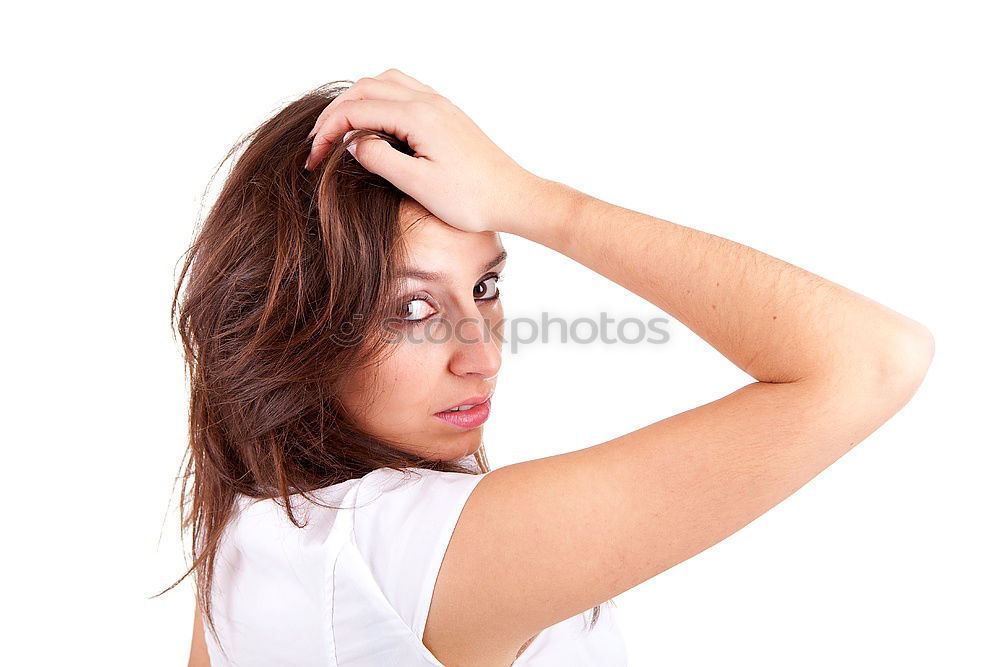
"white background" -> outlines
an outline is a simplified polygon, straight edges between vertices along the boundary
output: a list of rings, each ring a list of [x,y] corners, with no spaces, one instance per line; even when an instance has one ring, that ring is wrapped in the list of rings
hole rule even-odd
[[[186,394],[179,347],[170,336],[169,307],[173,284],[211,172],[233,142],[294,97],[325,81],[361,78],[394,66],[436,88],[466,111],[503,150],[532,171],[623,206],[745,243],[875,299],[929,327],[936,339],[936,359],[918,395],[886,425],[794,495],[723,542],[615,599],[633,666],[996,665],[998,616],[996,315],[998,192],[998,22],[992,2],[813,2],[572,3],[36,3],[7,11],[1,48],[5,62],[3,275],[7,298],[4,321],[4,643],[4,664],[179,665],[187,660],[194,603],[189,581],[156,600],[148,599],[184,571],[172,485],[185,445]],[[720,397],[753,380],[673,320],[669,344],[659,346],[535,345],[506,357],[486,438],[493,467],[589,446]],[[508,318],[539,313],[652,317],[664,314],[596,274],[538,245],[505,235],[510,257],[503,286]]]

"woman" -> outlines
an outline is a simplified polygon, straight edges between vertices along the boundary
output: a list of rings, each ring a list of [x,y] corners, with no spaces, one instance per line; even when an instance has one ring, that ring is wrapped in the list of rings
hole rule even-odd
[[[189,280],[178,322],[192,380],[191,431],[185,480],[192,488],[186,514],[199,590],[190,663],[377,665],[624,665],[625,649],[607,601],[724,539],[783,500],[887,421],[915,394],[933,355],[933,339],[925,327],[874,301],[745,245],[615,206],[525,171],[492,143],[464,113],[426,85],[394,69],[343,88],[321,88],[293,103],[253,133],[184,263]],[[537,241],[593,269],[673,315],[757,381],[712,402],[603,443],[490,471],[481,436],[498,376],[503,313],[497,286],[505,258],[498,231]]]

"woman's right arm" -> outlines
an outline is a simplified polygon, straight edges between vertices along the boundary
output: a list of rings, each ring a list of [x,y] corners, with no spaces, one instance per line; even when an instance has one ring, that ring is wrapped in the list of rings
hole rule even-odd
[[[557,183],[549,182],[521,198],[525,205],[498,228],[540,242],[593,269],[672,314],[758,381],[719,399],[592,447],[495,469],[472,492],[459,519],[439,573],[426,626],[424,642],[446,664],[476,664],[486,650],[490,659],[507,664],[520,644],[543,629],[612,598],[721,541],[788,497],[883,424],[914,395],[933,356],[933,338],[924,326],[858,294],[749,247],[600,201]],[[628,386],[604,389],[628,394]]]
[[[842,375],[878,382],[912,383],[914,373],[921,376],[933,353],[933,338],[924,326],[864,296],[755,249],[724,238],[607,203],[557,182],[538,179],[523,200],[527,206],[507,209],[509,216],[497,222],[498,229],[539,242],[581,263],[668,312],[756,380],[769,383],[833,380]]]
[[[412,196],[445,222],[469,232],[493,230],[517,234],[555,249],[643,297],[682,322],[758,381],[709,403],[604,442],[566,453],[497,468],[477,483],[464,506],[438,572],[422,640],[443,664],[509,665],[524,642],[542,630],[613,598],[721,541],[785,499],[881,426],[913,396],[933,356],[933,339],[924,326],[847,289],[746,246],[610,204],[524,171],[500,150],[454,105],[396,69],[354,85],[318,119],[311,164],[318,164],[349,127],[377,129],[404,138],[416,153],[412,158],[379,141],[361,141],[356,147],[357,161]],[[593,390],[623,394],[630,388],[595,386]]]

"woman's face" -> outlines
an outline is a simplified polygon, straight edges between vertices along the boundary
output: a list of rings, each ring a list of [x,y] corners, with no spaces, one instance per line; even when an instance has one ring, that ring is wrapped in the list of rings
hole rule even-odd
[[[406,451],[437,460],[455,460],[474,453],[481,445],[484,419],[489,414],[490,403],[446,416],[438,414],[454,406],[474,404],[493,394],[500,366],[503,329],[503,308],[498,297],[497,278],[505,266],[505,252],[496,232],[468,233],[446,224],[415,202],[406,199],[400,211],[408,257],[403,269],[411,272],[399,297],[400,320],[391,327],[395,341],[387,358],[375,369],[363,370],[348,378],[342,390],[342,401],[370,433],[406,443]]]

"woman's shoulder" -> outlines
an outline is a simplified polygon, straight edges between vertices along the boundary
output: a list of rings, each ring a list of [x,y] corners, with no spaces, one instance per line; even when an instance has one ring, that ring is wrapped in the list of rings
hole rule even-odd
[[[384,467],[372,471],[359,479],[359,494],[367,500],[377,499],[386,494],[410,495],[425,491],[443,491],[474,484],[486,475],[474,472],[454,472],[412,467],[398,469]]]
[[[426,469],[407,468],[402,470],[380,469],[366,476],[355,494],[350,525],[351,556],[344,563],[359,565],[371,579],[395,613],[416,637],[422,637],[437,575],[456,524],[469,496],[486,474],[438,471]]]
[[[321,514],[347,509],[356,510],[366,518],[374,513],[385,514],[420,503],[425,506],[446,506],[458,496],[462,496],[485,475],[472,472],[453,472],[411,467],[400,468],[380,467],[360,476],[306,492],[288,495],[288,504],[297,521]],[[236,501],[238,518],[241,522],[283,517],[288,518],[283,497],[260,498],[239,494]]]
[[[473,489],[487,475],[482,473],[441,471],[416,468],[395,469],[391,468],[379,468],[360,479],[355,496],[355,510],[359,533],[373,521],[390,531],[394,523],[405,521],[425,522],[439,520],[444,516],[456,515]]]
[[[336,525],[343,524],[344,520],[339,514],[341,509],[351,506],[357,493],[356,489],[369,477],[371,473],[362,477],[353,478],[303,493],[289,494],[286,507],[285,498],[279,496],[265,497],[255,497],[239,494],[236,499],[235,512],[227,529],[234,539],[244,543],[257,541],[253,537],[262,535],[266,538],[279,537],[284,541],[293,537],[315,543],[320,533],[329,534]]]

